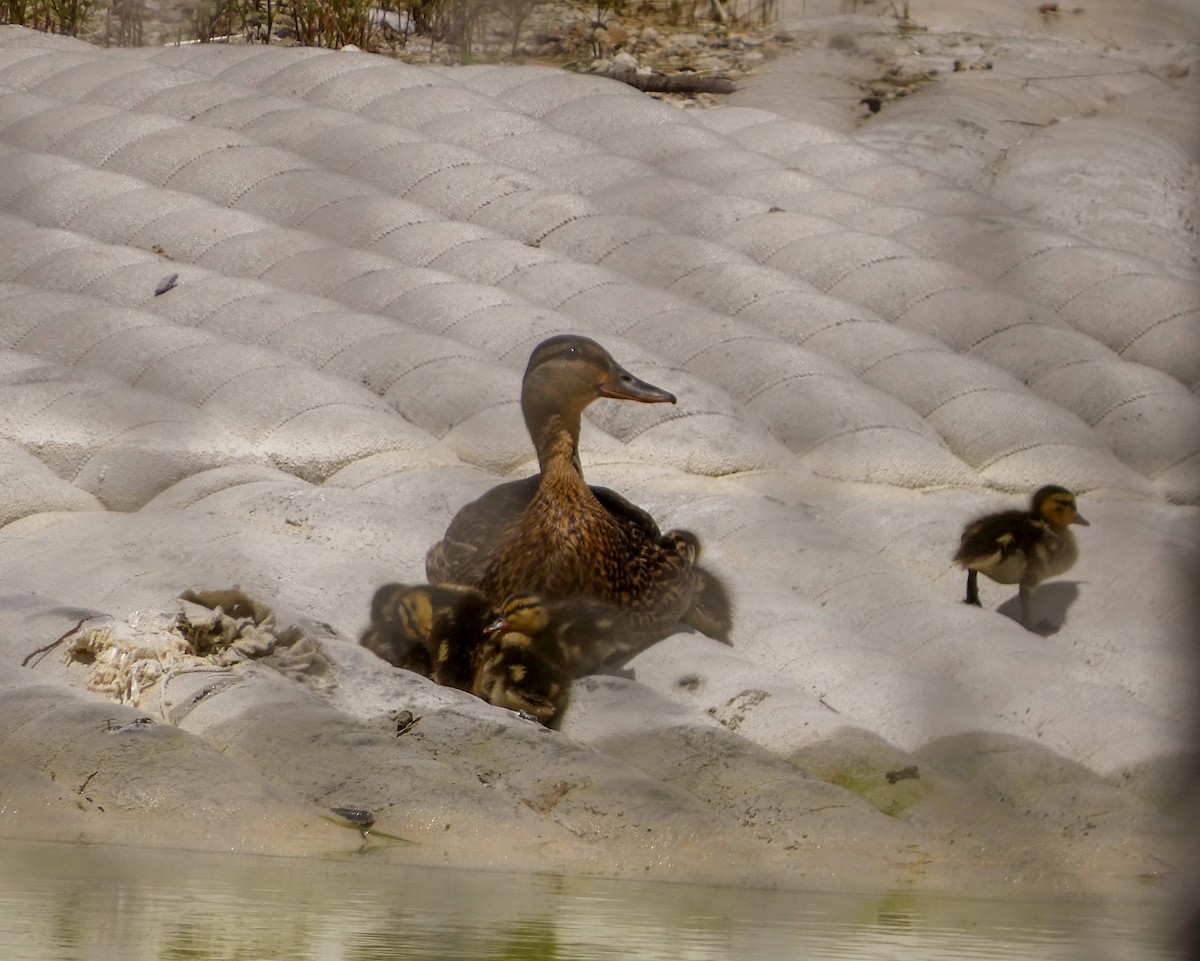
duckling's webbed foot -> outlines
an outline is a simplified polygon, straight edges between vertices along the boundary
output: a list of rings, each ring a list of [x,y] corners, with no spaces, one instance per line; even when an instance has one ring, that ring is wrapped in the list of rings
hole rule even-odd
[[[971,568],[967,573],[967,579],[965,603],[979,607],[982,606],[979,594],[978,585],[978,572]]]

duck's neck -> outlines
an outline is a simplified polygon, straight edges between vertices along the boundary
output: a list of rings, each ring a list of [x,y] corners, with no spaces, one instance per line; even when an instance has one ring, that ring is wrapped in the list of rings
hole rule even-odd
[[[568,414],[555,412],[536,423],[530,424],[530,430],[537,452],[540,472],[545,477],[568,473],[583,477],[578,450],[580,419],[578,413],[573,417]]]

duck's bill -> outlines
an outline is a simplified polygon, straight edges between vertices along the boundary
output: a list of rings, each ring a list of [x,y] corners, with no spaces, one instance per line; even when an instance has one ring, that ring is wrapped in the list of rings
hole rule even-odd
[[[609,378],[600,388],[600,396],[609,398],[635,401],[645,403],[657,403],[668,402],[674,404],[677,400],[675,395],[636,377],[617,365]]]
[[[484,634],[490,635],[506,629],[508,627],[508,623],[505,617],[499,617],[484,628]]]
[[[1081,515],[1077,514],[1073,523],[1084,526],[1090,526],[1090,522]]]

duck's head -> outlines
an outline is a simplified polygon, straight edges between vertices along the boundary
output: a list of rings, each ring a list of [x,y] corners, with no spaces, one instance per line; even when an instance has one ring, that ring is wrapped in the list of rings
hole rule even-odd
[[[1046,485],[1033,494],[1031,513],[1057,527],[1065,527],[1071,524],[1090,526],[1089,522],[1078,513],[1075,496],[1068,490],[1056,485]]]
[[[540,595],[528,592],[520,592],[510,595],[501,605],[499,616],[488,625],[484,632],[490,634],[507,631],[513,631],[533,637],[546,629],[550,620],[550,614],[545,602]]]
[[[531,434],[538,442],[541,427],[555,414],[561,415],[577,435],[581,411],[601,397],[647,403],[677,402],[673,394],[636,377],[620,365],[600,344],[589,338],[576,335],[558,335],[543,341],[535,347],[530,357],[522,383],[521,406]]]
[[[429,637],[434,619],[434,608],[433,599],[429,591],[421,587],[412,587],[404,591],[397,606],[397,615],[402,627],[410,636]]]

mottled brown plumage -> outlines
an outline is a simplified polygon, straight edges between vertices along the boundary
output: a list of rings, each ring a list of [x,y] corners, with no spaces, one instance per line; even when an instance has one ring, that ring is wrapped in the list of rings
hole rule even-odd
[[[1046,485],[1033,494],[1029,511],[1009,510],[987,515],[968,524],[962,533],[960,546],[953,560],[968,571],[965,603],[980,606],[977,577],[979,572],[1002,584],[1018,584],[1023,626],[1035,631],[1032,608],[1032,590],[1045,579],[1059,575],[1070,569],[1077,559],[1078,551],[1074,537],[1069,528],[1070,524],[1089,525],[1078,512],[1074,495],[1066,489],[1055,485]]]
[[[632,377],[599,345],[584,337],[560,336],[544,341],[533,351],[523,380],[521,407],[538,455],[540,474],[496,487],[458,512],[442,540],[427,554],[427,574],[433,583],[448,580],[474,584],[496,600],[518,591],[536,591],[550,600],[585,597],[609,603],[626,612],[633,632],[661,637],[690,612],[697,593],[699,540],[683,530],[662,534],[651,516],[611,490],[589,487],[583,480],[578,447],[582,411],[597,398],[608,397],[649,403],[675,401],[674,395]],[[727,591],[709,574],[705,583],[718,585],[709,593],[711,610],[696,618],[727,636],[731,615]]]

